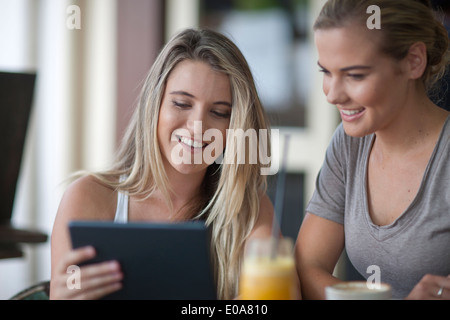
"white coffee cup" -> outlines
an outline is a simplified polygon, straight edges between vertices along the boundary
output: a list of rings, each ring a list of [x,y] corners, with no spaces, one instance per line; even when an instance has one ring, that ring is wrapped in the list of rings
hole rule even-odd
[[[390,285],[385,283],[377,284],[368,283],[363,281],[349,281],[333,285],[325,288],[326,299],[329,300],[387,300],[391,299],[392,295],[392,289]]]

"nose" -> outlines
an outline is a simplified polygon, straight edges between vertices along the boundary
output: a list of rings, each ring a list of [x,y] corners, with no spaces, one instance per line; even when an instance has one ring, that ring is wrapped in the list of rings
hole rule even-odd
[[[195,135],[196,134],[203,134],[203,133],[207,128],[206,118],[206,114],[205,109],[204,111],[202,107],[192,111],[189,116],[186,123],[187,129]]]
[[[325,82],[324,85],[324,91],[328,102],[333,105],[342,104],[348,99],[348,97],[345,91],[344,85],[342,82],[342,80],[336,77],[337,78],[329,79],[326,84]]]

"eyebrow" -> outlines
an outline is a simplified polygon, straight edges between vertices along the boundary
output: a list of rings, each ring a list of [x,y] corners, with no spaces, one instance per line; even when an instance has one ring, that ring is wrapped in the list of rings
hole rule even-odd
[[[349,71],[357,69],[372,69],[372,67],[371,66],[363,65],[353,65],[355,66],[344,67],[346,68],[341,68],[340,71],[343,72]],[[327,70],[327,69],[323,67],[320,63],[321,62],[317,62],[319,67],[325,70]]]
[[[186,96],[192,98],[196,98],[195,96],[185,91],[172,91],[174,92],[170,92],[170,94],[175,95],[181,95]],[[227,106],[231,108],[232,106],[232,104],[226,101],[217,101],[212,103],[214,104],[212,105],[223,105]]]

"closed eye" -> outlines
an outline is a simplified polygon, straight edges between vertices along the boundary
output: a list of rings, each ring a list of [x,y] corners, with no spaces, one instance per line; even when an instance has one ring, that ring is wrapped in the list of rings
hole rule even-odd
[[[227,112],[217,111],[218,110],[215,110],[211,111],[215,116],[226,119],[230,118],[231,114],[232,113]]]
[[[329,76],[330,74],[331,73],[327,70],[323,68],[319,69],[319,72],[323,73],[324,75]]]
[[[365,79],[366,77],[366,75],[364,74],[348,74],[347,76],[353,79],[353,80],[360,81]]]
[[[181,102],[173,100],[172,101],[173,105],[180,108],[187,108],[191,107],[191,105],[186,103]]]

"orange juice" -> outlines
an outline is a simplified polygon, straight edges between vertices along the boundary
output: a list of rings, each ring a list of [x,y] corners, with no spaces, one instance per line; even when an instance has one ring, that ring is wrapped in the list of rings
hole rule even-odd
[[[244,300],[289,300],[294,299],[294,263],[293,258],[285,257],[277,257],[273,259],[269,257],[265,257],[258,259],[248,259],[244,264],[240,281],[240,298]]]
[[[270,253],[272,242],[267,240],[259,240],[259,243],[253,243],[245,255],[241,273],[239,295],[242,300],[290,300],[295,298],[295,267],[293,255],[289,248],[292,248],[292,242],[288,239],[281,239],[280,247],[274,256]]]

